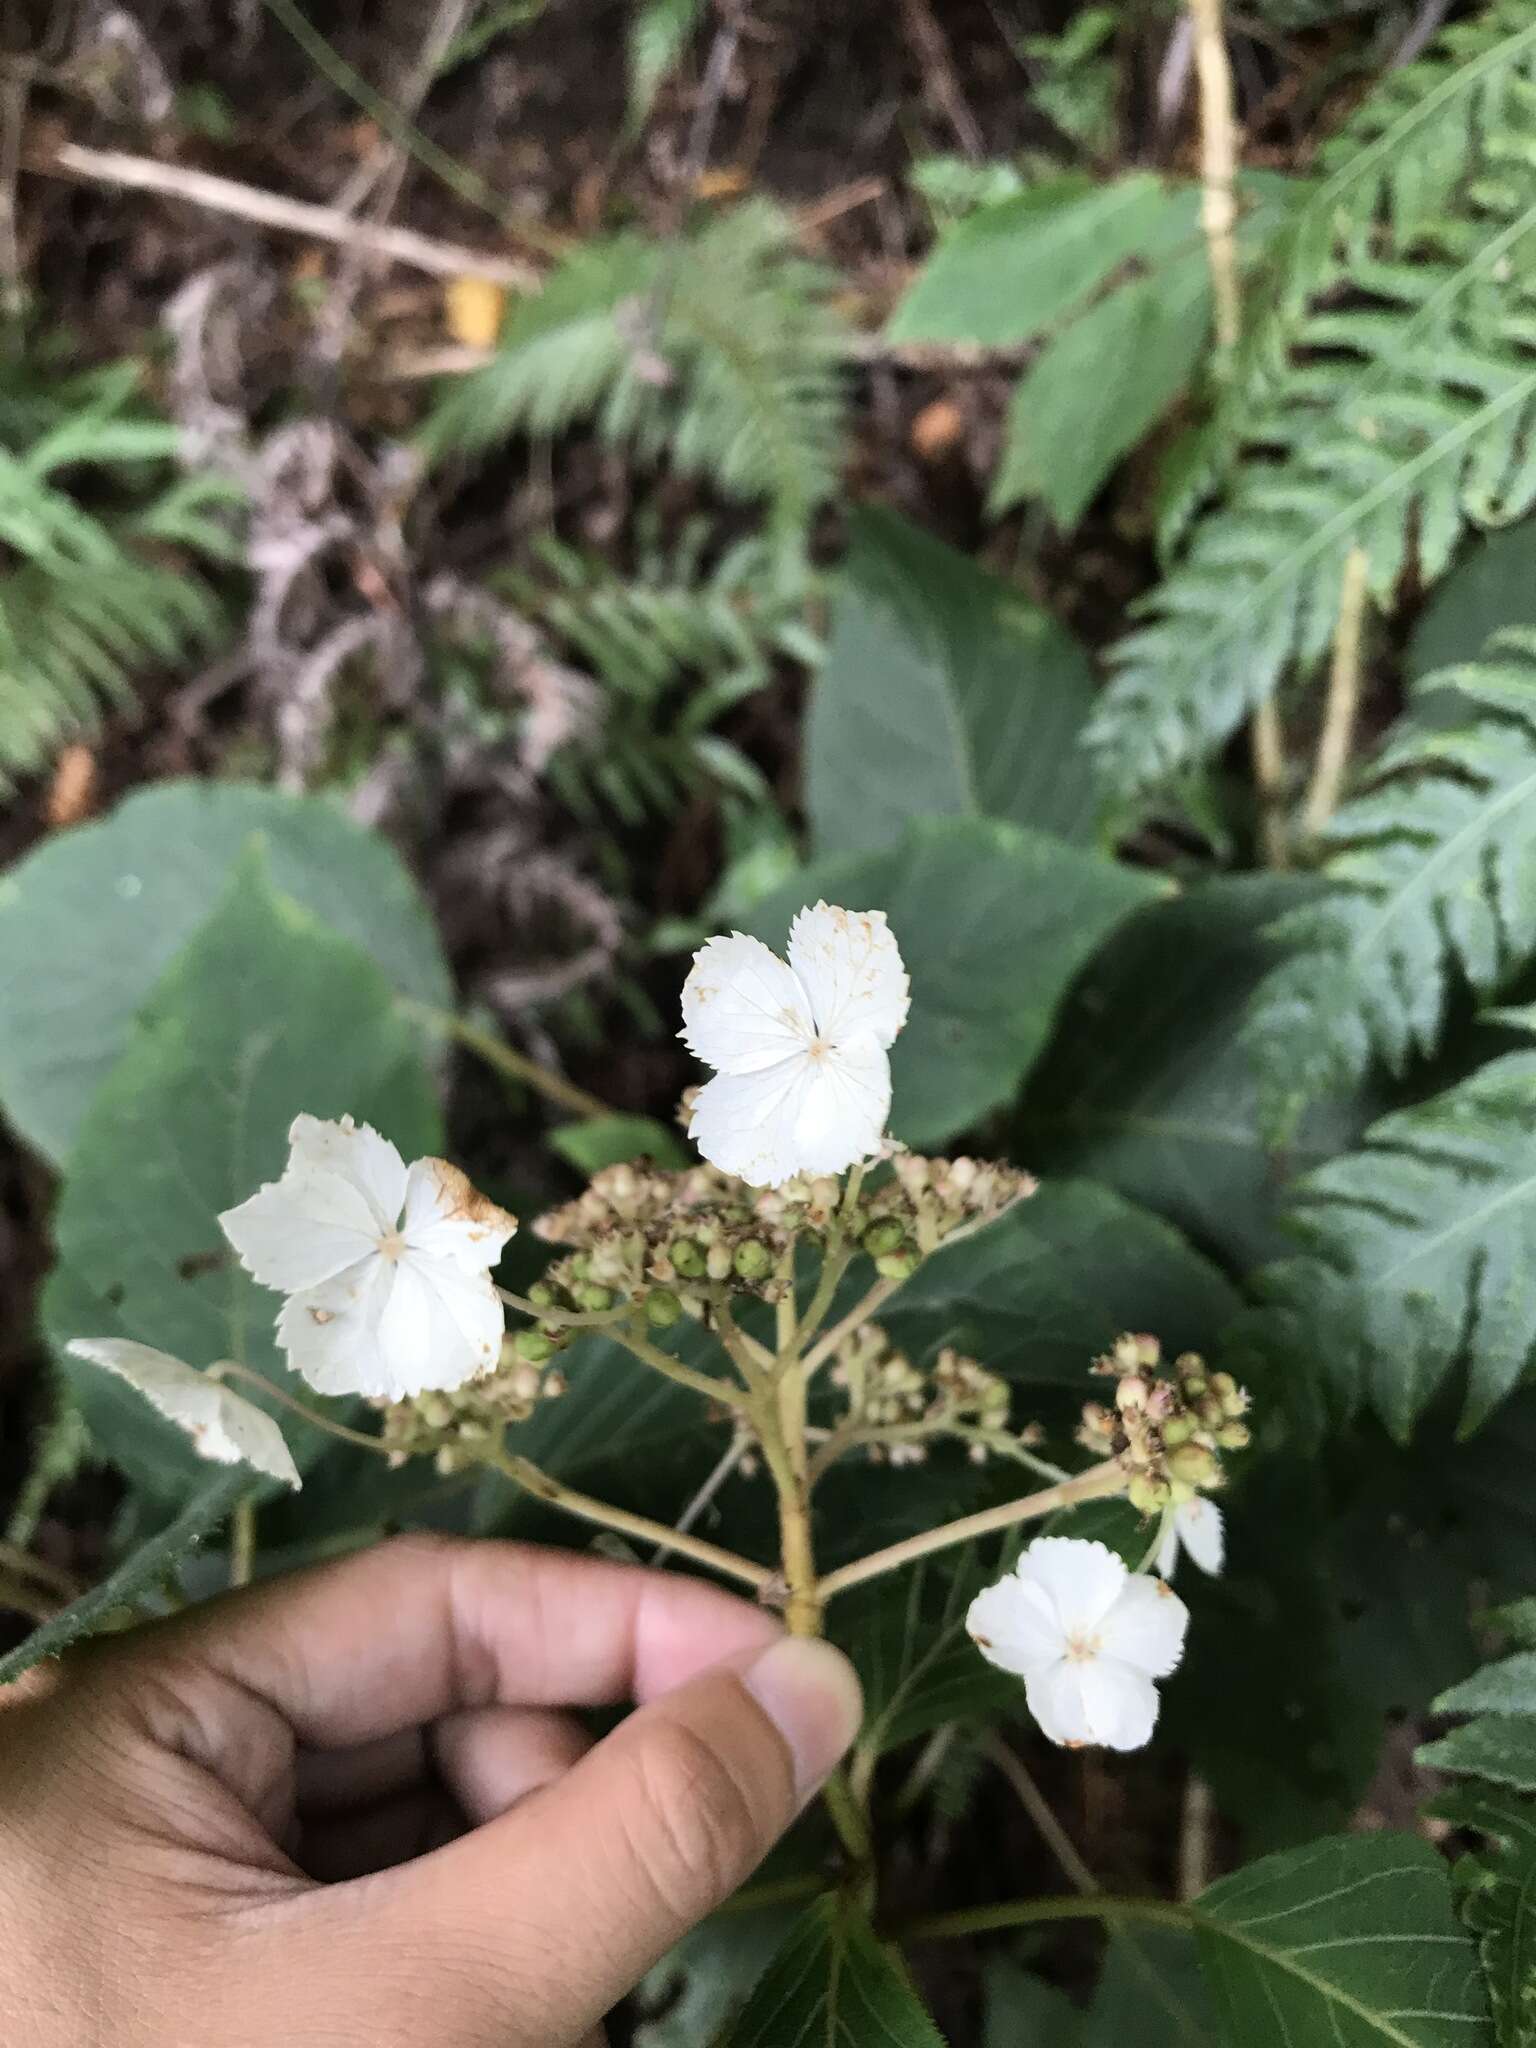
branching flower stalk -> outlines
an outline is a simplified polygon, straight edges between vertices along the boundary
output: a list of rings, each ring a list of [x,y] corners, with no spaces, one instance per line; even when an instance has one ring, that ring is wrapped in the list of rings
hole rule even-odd
[[[683,998],[688,1040],[717,1074],[684,1102],[684,1120],[706,1163],[680,1171],[616,1164],[532,1227],[555,1254],[526,1295],[499,1288],[491,1274],[517,1224],[445,1160],[404,1161],[385,1137],[350,1120],[295,1119],[286,1171],[220,1220],[250,1273],[284,1297],[276,1328],[291,1369],[318,1394],[364,1398],[379,1419],[371,1431],[331,1414],[248,1364],[222,1360],[203,1370],[126,1339],[77,1340],[77,1355],[130,1382],[207,1456],[297,1488],[313,1439],[289,1446],[268,1403],[326,1436],[401,1464],[426,1459],[442,1476],[489,1470],[538,1503],[748,1588],[800,1636],[821,1635],[829,1601],[929,1555],[1118,1494],[1148,1518],[1161,1557],[1172,1518],[1221,1481],[1220,1454],[1247,1442],[1242,1391],[1189,1354],[1166,1364],[1156,1338],[1127,1335],[1089,1369],[1114,1381],[1112,1401],[1086,1403],[1079,1440],[1095,1461],[1074,1475],[1039,1457],[1040,1426],[1014,1422],[1008,1380],[948,1346],[929,1359],[908,1357],[875,1318],[923,1264],[1033,1194],[1033,1179],[1007,1164],[914,1156],[884,1137],[891,1095],[886,1050],[907,1013],[906,977],[882,916],[817,907],[796,919],[788,964],[740,935],[703,948]],[[981,1652],[1023,1677],[1040,1724],[1059,1741],[1145,1742],[1156,1713],[1154,1682],[1176,1663],[1188,1615],[1163,1580],[1131,1572],[1101,1545],[1053,1537],[1032,1545],[1014,1575],[977,1597],[969,1624]],[[612,1371],[612,1348],[702,1404],[731,1434],[706,1488],[761,1470],[775,1491],[779,1555],[766,1563],[577,1489],[520,1450],[517,1429],[574,1383]],[[1046,1483],[823,1572],[816,1553],[815,1492],[830,1470],[851,1457],[900,1468],[949,1443],[980,1465],[998,1459]],[[863,1801],[840,1774],[825,1789],[856,1885],[870,1882],[874,1865]],[[246,1573],[254,1555],[254,1491],[240,1517],[237,1566]]]

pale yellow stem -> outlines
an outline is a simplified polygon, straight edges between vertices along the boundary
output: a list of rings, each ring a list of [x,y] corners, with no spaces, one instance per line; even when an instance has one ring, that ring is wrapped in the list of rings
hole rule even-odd
[[[823,1605],[838,1594],[954,1545],[995,1533],[1090,1500],[1124,1492],[1127,1476],[1117,1460],[1109,1460],[1077,1476],[1012,1502],[959,1519],[868,1555],[821,1578],[818,1590]]]
[[[1359,545],[1352,547],[1345,562],[1324,713],[1311,782],[1303,808],[1303,827],[1310,837],[1321,833],[1337,808],[1347,772],[1360,701],[1364,636],[1369,596],[1369,557]]]

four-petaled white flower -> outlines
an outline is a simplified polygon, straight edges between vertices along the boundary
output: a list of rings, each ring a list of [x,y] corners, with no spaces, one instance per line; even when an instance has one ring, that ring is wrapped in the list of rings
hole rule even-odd
[[[189,1436],[200,1456],[222,1464],[244,1464],[297,1490],[302,1485],[299,1473],[279,1427],[270,1415],[214,1378],[161,1351],[127,1339],[75,1339],[66,1346],[69,1352],[122,1378]]]
[[[1179,1553],[1182,1549],[1205,1574],[1212,1576],[1220,1574],[1224,1560],[1224,1519],[1218,1506],[1204,1496],[1197,1496],[1174,1509],[1165,1519],[1162,1537],[1155,1559],[1155,1569],[1166,1579],[1172,1576]]]
[[[458,1167],[429,1156],[406,1167],[396,1147],[370,1127],[300,1115],[291,1126],[289,1161],[282,1177],[218,1219],[244,1264],[258,1281],[289,1296],[278,1317],[278,1335],[292,1365],[318,1392],[400,1400],[427,1390],[451,1390],[493,1369],[499,1361],[505,1314],[490,1275],[517,1221],[479,1195]]]
[[[1050,1740],[1069,1746],[1098,1744],[1125,1751],[1143,1746],[1151,1736],[1159,1706],[1154,1680],[1171,1674],[1180,1661],[1189,1613],[1162,1579],[1129,1572],[1121,1559],[1099,1541],[1042,1537],[1027,1547],[1013,1572],[975,1597],[967,1615],[967,1631],[990,1662],[1024,1679],[1028,1708]]]
[[[693,1053],[717,1071],[695,1099],[689,1133],[707,1161],[753,1186],[776,1186],[801,1173],[831,1176],[872,1155],[880,1145],[892,1097],[888,1050],[907,1018],[909,982],[895,941],[881,911],[853,912],[820,902],[799,912],[790,929],[787,964],[757,939],[739,933],[713,938],[697,952],[682,994],[683,1039]]]

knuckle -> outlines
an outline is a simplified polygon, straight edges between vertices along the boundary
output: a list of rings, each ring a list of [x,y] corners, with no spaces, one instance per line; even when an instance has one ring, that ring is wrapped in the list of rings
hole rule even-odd
[[[748,1787],[717,1749],[687,1725],[675,1724],[656,1730],[638,1757],[643,1835],[634,1844],[638,1861],[665,1907],[679,1918],[692,1919],[716,1900],[727,1895],[760,1858],[766,1846],[764,1826]]]

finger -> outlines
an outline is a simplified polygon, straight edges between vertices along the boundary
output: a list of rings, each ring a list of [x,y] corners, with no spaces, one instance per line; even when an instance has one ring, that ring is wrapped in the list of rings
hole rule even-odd
[[[456,1802],[442,1788],[419,1786],[346,1815],[331,1815],[304,1825],[294,1852],[294,1861],[308,1876],[322,1883],[349,1881],[393,1867],[429,1853],[461,1837],[465,1830],[465,1819]]]
[[[479,1825],[502,1814],[530,1793],[565,1775],[592,1748],[592,1739],[573,1717],[552,1710],[490,1706],[447,1715],[431,1731],[439,1776],[471,1824]]]
[[[688,1682],[639,1711],[563,1777],[442,1851],[355,1887],[343,1887],[305,1901],[302,1935],[289,1924],[283,1938],[323,1953],[342,1937],[373,1952],[359,1974],[389,1982],[394,2007],[367,2014],[370,2042],[403,2048],[424,2016],[398,2007],[398,1986],[429,1975],[439,1990],[432,2017],[443,2048],[495,2041],[510,2009],[524,2013],[529,2039],[565,2040],[594,2024],[682,1934],[730,1895],[764,1856],[854,1737],[860,1710],[858,1682],[846,1660],[828,1645],[787,1639]]]
[[[362,1744],[459,1709],[493,1704],[549,1706],[649,1700],[723,1657],[760,1648],[780,1633],[769,1614],[700,1581],[524,1545],[412,1536],[285,1579],[274,1580],[142,1634],[120,1669],[152,1657],[210,1670],[282,1714],[302,1743],[321,1748]]]
[[[424,1730],[414,1726],[367,1742],[333,1750],[300,1750],[295,1759],[296,1795],[299,1815],[306,1819],[362,1808],[399,1793],[426,1785],[432,1776]]]

